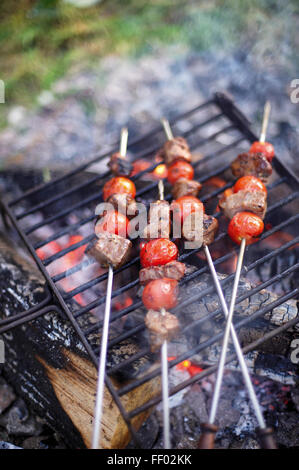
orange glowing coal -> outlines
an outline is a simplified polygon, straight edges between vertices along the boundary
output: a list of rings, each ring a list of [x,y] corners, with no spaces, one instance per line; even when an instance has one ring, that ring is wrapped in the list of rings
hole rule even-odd
[[[74,267],[77,263],[81,262],[84,256],[86,245],[83,245],[70,252],[59,258],[49,265],[48,269],[51,276],[55,276],[55,275],[68,270]],[[62,250],[71,246],[81,241],[84,238],[80,235],[69,235],[68,240],[61,243],[56,242],[58,241],[52,241],[43,247],[38,249],[37,252],[38,257],[42,260],[44,260],[53,255],[54,255]],[[71,281],[70,277],[67,277],[61,280],[61,285],[65,292],[68,292],[77,286]],[[77,294],[74,298],[81,306],[86,305],[81,294]]]
[[[203,369],[195,364],[194,364],[189,360],[184,360],[176,365],[176,369],[184,371],[185,369],[190,375],[192,377],[202,372],[204,370]],[[170,356],[169,358],[168,356],[168,361],[171,361],[177,358],[174,356]]]

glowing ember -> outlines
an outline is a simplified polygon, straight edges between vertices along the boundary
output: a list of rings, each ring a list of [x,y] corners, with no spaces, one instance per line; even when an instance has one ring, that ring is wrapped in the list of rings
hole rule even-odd
[[[197,374],[201,373],[203,369],[200,367],[194,364],[189,360],[184,360],[176,365],[176,369],[184,371],[185,369],[190,375],[192,377]],[[168,357],[168,361],[173,361],[171,360],[177,359],[173,356],[169,356],[171,357]]]

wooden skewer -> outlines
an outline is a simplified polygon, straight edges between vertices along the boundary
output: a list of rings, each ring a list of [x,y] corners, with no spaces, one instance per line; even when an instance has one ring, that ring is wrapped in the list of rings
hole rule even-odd
[[[106,297],[106,302],[105,307],[103,328],[101,342],[101,347],[98,370],[98,374],[95,405],[93,430],[92,441],[92,449],[99,449],[100,447],[102,424],[103,405],[104,389],[105,377],[108,341],[111,306],[111,300],[113,281],[113,266],[109,264]],[[120,147],[120,153],[122,157],[125,157],[126,153],[128,137],[128,130],[124,127],[121,132]]]

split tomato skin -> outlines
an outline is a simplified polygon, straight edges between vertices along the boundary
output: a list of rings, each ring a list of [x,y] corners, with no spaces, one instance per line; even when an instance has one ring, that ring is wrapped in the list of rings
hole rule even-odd
[[[129,178],[123,177],[115,177],[110,179],[110,180],[106,182],[103,188],[103,200],[106,201],[114,194],[120,193],[121,194],[130,194],[134,199],[136,194],[136,189],[135,185]]]
[[[185,218],[192,213],[198,210],[204,211],[204,206],[202,202],[194,196],[182,196],[172,202],[171,207],[173,212],[173,216],[176,222],[183,224]]]
[[[270,163],[275,155],[275,152],[274,147],[271,143],[267,142],[264,142],[254,141],[250,148],[250,153],[262,153],[267,159]]]
[[[243,238],[245,238],[247,245],[251,244],[257,241],[259,236],[264,230],[264,224],[261,218],[254,214],[250,212],[240,212],[236,214],[231,220],[228,227],[228,233],[231,239],[236,243],[240,245]]]
[[[258,178],[252,175],[248,175],[242,177],[238,179],[233,188],[233,192],[236,193],[241,190],[250,191],[254,191],[263,192],[266,196],[267,194],[267,189],[264,183]]]
[[[192,180],[194,176],[194,170],[191,164],[183,160],[177,160],[168,167],[168,174],[167,178],[170,184],[174,184],[177,180],[181,178],[185,178],[189,180]]]
[[[143,290],[142,299],[144,306],[148,309],[152,309],[158,311],[163,308],[167,310],[174,308],[177,304],[178,290],[178,283],[176,280],[165,278],[150,281]]]
[[[118,235],[126,238],[128,233],[128,227],[129,221],[127,217],[121,213],[113,210],[109,211],[96,223],[95,230],[96,235],[100,233],[108,232],[109,233]]]
[[[177,259],[178,255],[178,248],[173,242],[168,239],[164,238],[154,239],[150,241],[143,246],[141,250],[140,255],[141,264],[144,268],[152,266],[164,265],[168,263]]]

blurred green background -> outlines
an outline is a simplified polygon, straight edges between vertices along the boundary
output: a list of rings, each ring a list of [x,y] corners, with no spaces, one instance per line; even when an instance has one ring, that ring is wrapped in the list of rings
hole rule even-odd
[[[41,90],[49,88],[53,82],[62,76],[73,66],[84,63],[92,67],[101,57],[111,54],[138,56],[142,54],[148,54],[162,46],[172,44],[179,44],[195,51],[210,51],[214,49],[230,52],[237,47],[254,54],[259,59],[285,67],[298,62],[298,49],[299,45],[298,28],[299,1],[247,0],[209,0],[205,1],[159,0],[147,1],[143,0],[101,1],[83,9],[73,5],[89,1],[87,0],[5,0],[0,4],[0,33],[1,67],[0,78],[5,81],[7,105],[16,103],[28,106],[34,106],[36,96]],[[5,125],[5,110],[2,106],[1,126]]]

